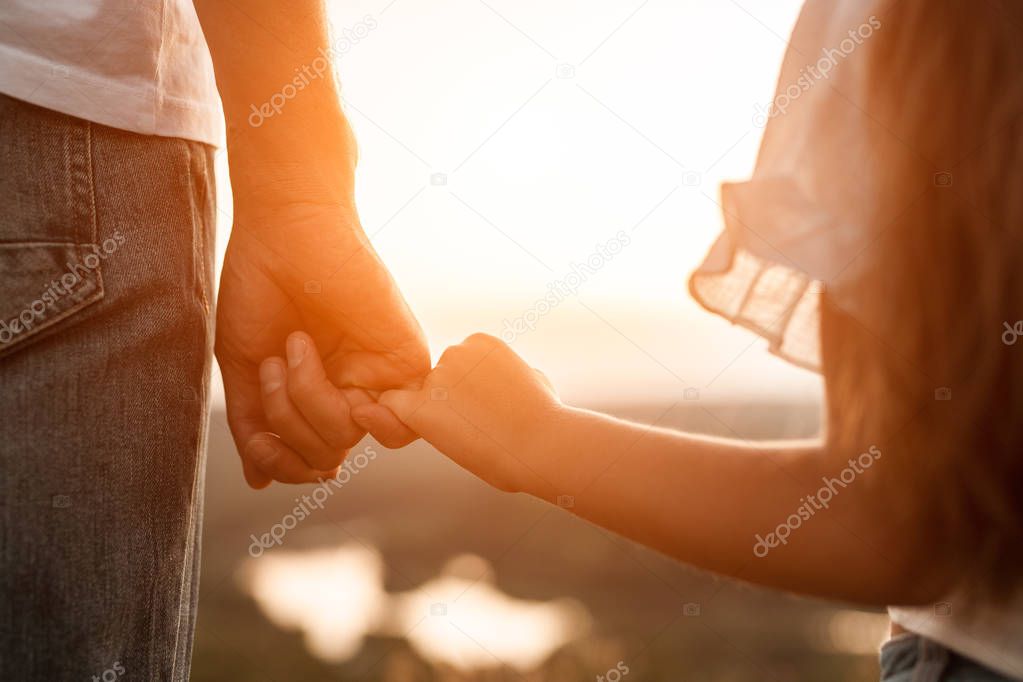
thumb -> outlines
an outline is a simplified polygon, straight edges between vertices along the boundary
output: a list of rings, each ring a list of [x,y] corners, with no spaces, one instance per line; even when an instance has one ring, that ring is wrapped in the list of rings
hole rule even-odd
[[[352,417],[355,422],[367,431],[383,446],[392,449],[397,449],[409,444],[417,439],[420,435],[405,422],[412,419],[416,409],[413,405],[419,392],[415,389],[389,390],[378,396],[377,402],[367,402],[353,408]],[[385,402],[384,395],[389,396]]]
[[[400,389],[394,389],[383,392],[377,399],[378,404],[388,408],[399,420],[413,428],[417,411],[425,401],[422,390]]]

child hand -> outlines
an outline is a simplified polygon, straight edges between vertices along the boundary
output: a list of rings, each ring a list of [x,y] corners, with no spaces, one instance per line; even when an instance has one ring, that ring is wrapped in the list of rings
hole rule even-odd
[[[457,463],[489,483],[503,490],[518,491],[535,486],[544,464],[541,445],[545,444],[545,435],[556,420],[563,406],[546,378],[527,364],[505,343],[489,335],[475,333],[459,345],[448,348],[419,389],[389,390],[380,395],[378,402],[388,408],[404,423]]]

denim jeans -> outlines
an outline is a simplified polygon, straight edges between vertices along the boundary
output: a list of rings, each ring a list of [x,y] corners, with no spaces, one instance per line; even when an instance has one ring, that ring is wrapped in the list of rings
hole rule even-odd
[[[0,95],[0,470],[0,680],[187,680],[196,609],[212,335],[214,191],[211,148],[186,140],[145,136],[114,130]]]
[[[881,670],[881,682],[1010,682],[1010,678],[1005,677],[926,638],[910,633],[897,636],[883,645],[881,652],[880,664]]]

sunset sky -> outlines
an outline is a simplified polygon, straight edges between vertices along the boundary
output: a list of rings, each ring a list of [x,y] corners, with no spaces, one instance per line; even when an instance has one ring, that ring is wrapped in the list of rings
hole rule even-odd
[[[772,357],[761,340],[701,310],[686,293],[686,279],[722,227],[717,189],[722,180],[745,178],[751,173],[762,130],[753,124],[754,106],[770,102],[785,44],[801,3],[792,0],[722,2],[718,0],[456,0],[372,2],[344,1],[331,6],[336,45],[361,22],[369,31],[340,58],[339,73],[346,109],[360,141],[359,205],[362,222],[426,328],[434,355],[473,331],[501,332],[505,321],[520,317],[603,244],[623,230],[630,242],[512,345],[545,372],[567,399],[595,402],[672,399],[687,385],[700,387],[703,400],[758,396],[815,398],[820,388],[817,377]],[[219,238],[221,254],[226,240],[226,225]]]

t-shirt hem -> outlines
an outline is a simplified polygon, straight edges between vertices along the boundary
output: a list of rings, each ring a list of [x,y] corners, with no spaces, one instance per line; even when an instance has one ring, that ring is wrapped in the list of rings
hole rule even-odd
[[[140,83],[138,87],[131,87],[82,71],[72,66],[53,63],[0,44],[0,60],[5,61],[5,68],[0,71],[0,93],[48,109],[103,125],[140,134],[189,139],[216,147],[224,146],[224,125],[220,101],[204,102],[161,96],[152,83]]]

